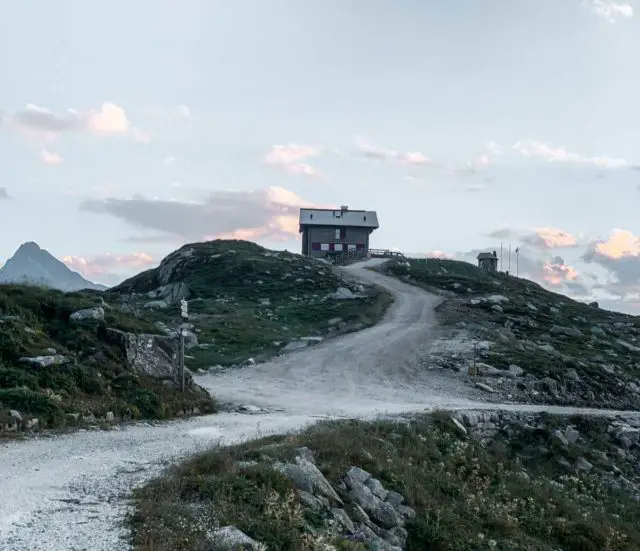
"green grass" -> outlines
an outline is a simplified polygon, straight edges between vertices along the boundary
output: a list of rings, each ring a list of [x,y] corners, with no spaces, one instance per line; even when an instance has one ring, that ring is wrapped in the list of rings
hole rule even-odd
[[[204,391],[192,387],[183,395],[153,379],[134,375],[127,370],[122,352],[106,338],[105,328],[114,328],[136,334],[164,334],[159,322],[172,329],[181,323],[179,303],[162,310],[145,310],[144,305],[151,300],[147,294],[165,283],[185,283],[189,287],[190,321],[201,345],[187,350],[186,366],[193,371],[218,365],[227,366],[241,363],[249,358],[261,361],[276,355],[289,341],[302,337],[335,335],[372,325],[380,319],[391,301],[389,295],[375,288],[367,289],[361,299],[338,301],[325,298],[344,283],[330,266],[292,253],[270,251],[252,243],[240,241],[215,241],[186,245],[166,258],[158,268],[139,274],[107,292],[92,291],[65,293],[34,286],[0,284],[0,390],[12,391],[0,400],[0,409],[14,408],[28,416],[36,416],[40,411],[26,395],[13,395],[15,389],[27,390],[50,401],[56,414],[47,415],[41,424],[46,427],[66,421],[65,413],[94,413],[97,417],[111,411],[118,417],[169,418],[197,407],[203,412],[212,411],[215,405]],[[47,355],[44,351],[51,348],[71,360],[67,364],[37,369],[20,362],[20,358]],[[70,324],[69,315],[77,310],[102,305],[105,311],[104,323]]]
[[[127,316],[116,310],[107,308],[104,324],[71,324],[68,316],[76,310],[98,305],[97,292],[65,293],[33,286],[15,285],[0,285],[0,410],[17,409],[25,418],[38,417],[41,428],[57,428],[70,422],[65,413],[93,414],[99,418],[111,410],[117,418],[169,418],[180,412],[198,407],[204,412],[213,410],[214,404],[202,391],[191,389],[183,395],[150,378],[134,376],[127,371],[122,353],[104,340],[103,335],[106,326],[134,332],[157,332],[157,328],[148,320]],[[22,356],[48,355],[51,348],[70,359],[69,363],[41,368],[18,362]],[[128,385],[122,386],[123,377],[128,379]]]
[[[318,466],[332,484],[337,484],[350,466],[356,465],[372,473],[386,488],[401,492],[418,514],[408,525],[407,550],[468,551],[495,549],[506,551],[601,551],[632,551],[640,548],[640,504],[629,492],[606,485],[603,473],[612,471],[615,462],[627,477],[638,476],[638,449],[630,459],[618,459],[614,438],[607,433],[608,423],[580,418],[569,419],[540,416],[523,423],[506,423],[506,429],[487,447],[459,433],[443,411],[403,424],[392,422],[335,422],[319,424],[298,435],[272,437],[202,454],[171,470],[136,493],[136,511],[131,520],[134,548],[139,551],[188,551],[205,548],[206,535],[211,526],[234,525],[272,550],[321,549],[317,542],[326,527],[326,516],[303,509],[290,482],[269,468],[263,456],[281,460],[292,460],[297,446],[307,446],[313,451]],[[564,451],[552,447],[551,430],[569,423],[577,424],[583,439]],[[562,458],[572,462],[584,456],[598,467],[591,473],[568,473],[558,460]],[[239,470],[236,461],[259,461],[256,467]],[[332,537],[335,548],[340,548],[340,537]],[[602,452],[609,454],[605,464]]]

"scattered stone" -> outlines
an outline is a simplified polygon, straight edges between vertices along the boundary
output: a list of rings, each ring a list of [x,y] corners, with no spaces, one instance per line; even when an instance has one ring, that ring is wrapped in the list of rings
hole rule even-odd
[[[567,447],[569,444],[566,438],[562,432],[558,429],[557,429],[553,431],[552,436],[552,441],[558,444],[563,447]]]
[[[495,393],[496,391],[491,387],[490,386],[480,382],[476,382],[475,385],[478,389],[482,390],[489,393]]]
[[[307,447],[301,447],[296,449],[296,453],[298,457],[300,457],[311,463],[315,464],[315,459],[313,454],[311,450]]]
[[[325,509],[324,503],[317,497],[312,494],[308,492],[303,490],[299,490],[298,493],[299,498],[302,504],[313,510],[317,511],[321,511]]]
[[[513,377],[519,377],[523,375],[524,374],[524,370],[519,366],[515,364],[510,364],[512,365],[509,365],[508,373]]]
[[[550,328],[549,332],[553,335],[563,335],[574,338],[581,338],[585,335],[579,329],[572,327],[567,327],[555,325]]]
[[[330,293],[327,297],[328,298],[336,300],[350,300],[358,298],[351,290],[345,287],[339,287],[334,293]]]
[[[163,300],[157,300],[155,301],[151,301],[144,304],[143,307],[145,309],[157,310],[161,309],[165,309],[169,308],[170,304]]]
[[[112,411],[108,411],[105,416],[106,423],[107,422],[114,422],[115,420],[115,416],[113,412]]]
[[[71,322],[99,322],[104,321],[105,313],[104,309],[101,307],[94,307],[92,308],[82,309],[72,313],[69,318]]]
[[[344,510],[340,508],[332,508],[331,512],[336,522],[349,532],[354,534],[355,530],[355,527],[352,521]]]
[[[386,496],[385,501],[389,503],[396,508],[404,504],[404,497],[397,492],[393,491],[388,491]]]
[[[68,357],[61,355],[52,355],[50,356],[22,357],[19,360],[20,363],[30,364],[39,367],[48,367],[56,365],[62,365],[70,362],[70,359]]]
[[[296,463],[283,463],[277,462],[273,464],[273,468],[291,480],[299,488],[313,494],[315,492],[329,499],[335,503],[344,504],[331,485],[314,464],[299,456],[295,458]]]
[[[227,526],[214,531],[211,537],[212,543],[216,544],[216,549],[220,551],[230,551],[251,550],[255,550],[259,549],[257,542],[234,526]]]
[[[366,483],[367,486],[372,492],[375,496],[382,500],[386,499],[387,491],[379,480],[374,478],[370,478]]]
[[[590,472],[592,470],[593,466],[590,462],[583,457],[579,457],[577,461],[576,462],[576,469],[580,471],[586,472]]]
[[[575,444],[578,440],[580,436],[580,433],[573,427],[568,427],[565,431],[564,436],[568,444]]]

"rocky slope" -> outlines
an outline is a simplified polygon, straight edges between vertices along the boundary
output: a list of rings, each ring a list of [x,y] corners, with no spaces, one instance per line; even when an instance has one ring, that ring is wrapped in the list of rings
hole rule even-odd
[[[211,368],[222,369],[241,364],[249,365],[276,354],[308,346],[331,336],[358,329],[375,322],[389,304],[389,297],[373,288],[366,289],[345,280],[328,265],[287,253],[272,252],[248,242],[217,241],[188,245],[168,256],[156,269],[147,271],[104,293],[92,291],[65,293],[32,286],[0,285],[0,432],[79,424],[108,424],[132,418],[164,418],[209,412],[216,407],[208,394],[192,382],[189,372]],[[185,333],[186,394],[179,391],[177,328]],[[180,299],[188,300],[190,318],[185,323],[180,316]]]
[[[468,263],[436,259],[390,263],[384,267],[387,272],[411,283],[441,294],[444,302],[437,308],[437,316],[442,328],[441,338],[435,341],[425,363],[426,368],[445,368],[469,374],[469,382],[486,391],[488,400],[514,401],[624,410],[640,409],[640,318],[601,309],[595,303],[585,304],[546,290],[533,282],[499,273],[488,274]]]
[[[622,419],[608,420],[483,411],[452,414],[442,411],[415,419],[371,422],[336,422],[318,425],[296,436],[272,437],[230,448],[204,453],[167,473],[137,493],[137,510],[132,519],[135,549],[142,551],[221,549],[244,549],[300,550],[471,551],[486,549],[509,551],[601,550],[632,551],[640,547],[637,519],[640,514],[640,425]]]
[[[103,290],[107,288],[103,285],[96,284],[87,280],[51,255],[48,251],[41,249],[35,242],[29,242],[21,245],[14,254],[0,269],[0,283],[8,283],[36,285],[68,292],[86,289]]]

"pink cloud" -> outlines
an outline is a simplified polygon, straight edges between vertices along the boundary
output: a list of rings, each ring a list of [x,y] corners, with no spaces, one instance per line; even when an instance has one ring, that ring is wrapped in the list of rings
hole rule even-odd
[[[614,0],[589,0],[588,3],[589,8],[594,14],[610,23],[614,23],[619,19],[630,19],[634,17],[634,8],[629,2],[621,2]]]
[[[630,166],[628,161],[622,158],[607,156],[587,156],[569,151],[563,147],[555,147],[543,143],[531,141],[519,141],[512,146],[513,150],[526,157],[535,157],[543,159],[549,162],[567,162],[571,163],[596,166],[602,168],[618,168]]]
[[[620,259],[626,257],[636,257],[640,256],[640,237],[635,236],[631,231],[619,229],[615,229],[607,240],[600,242],[595,245],[595,251],[600,254],[608,257],[612,259]]]
[[[67,255],[63,257],[62,261],[69,267],[87,277],[93,277],[124,269],[129,270],[133,268],[140,269],[150,267],[156,263],[154,259],[149,254],[142,252],[118,255],[118,254],[107,253],[87,258],[87,257]]]
[[[209,239],[240,239],[254,241],[261,239],[268,239],[272,241],[287,241],[293,238],[299,239],[299,214],[294,211],[300,208],[337,208],[331,204],[319,204],[307,201],[299,197],[294,193],[284,188],[277,186],[273,186],[264,191],[264,201],[267,207],[273,214],[264,225],[250,228],[241,228],[228,232],[224,232],[205,237]]]
[[[568,281],[576,281],[579,275],[575,268],[572,267],[563,263],[553,261],[544,263],[543,268],[543,280],[552,285],[559,285]]]
[[[320,154],[320,149],[314,146],[304,145],[290,144],[288,145],[273,145],[268,153],[264,156],[264,162],[270,165],[279,167],[289,173],[298,175],[313,176],[317,175],[316,169],[306,161],[311,158],[316,157]]]
[[[541,244],[548,248],[552,248],[573,247],[577,245],[577,238],[570,234],[559,229],[545,227],[543,228],[536,228],[534,231]]]
[[[34,104],[28,104],[26,108],[13,114],[9,121],[11,126],[28,135],[34,135],[49,140],[55,139],[59,134],[70,131],[85,132],[97,135],[127,135],[138,141],[146,142],[150,140],[150,136],[136,127],[132,126],[123,108],[111,102],[106,101],[99,108],[81,112],[74,109],[69,109],[63,112],[56,112]]]
[[[393,150],[381,148],[367,143],[362,140],[356,140],[356,144],[362,155],[366,158],[382,161],[391,162],[396,162],[400,164],[411,165],[421,165],[431,163],[431,159],[422,153],[417,151],[401,152]]]
[[[63,158],[59,155],[55,153],[49,151],[43,148],[40,155],[41,160],[44,164],[55,165],[63,163]]]

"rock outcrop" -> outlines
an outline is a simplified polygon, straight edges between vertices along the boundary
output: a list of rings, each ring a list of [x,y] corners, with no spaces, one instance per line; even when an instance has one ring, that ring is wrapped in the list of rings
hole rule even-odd
[[[119,346],[126,361],[128,369],[137,374],[151,377],[157,379],[177,381],[179,376],[178,344],[177,339],[158,335],[128,333],[117,329],[110,328],[106,329],[106,336],[109,341]]]
[[[299,498],[302,504],[322,514],[338,528],[339,535],[348,541],[365,543],[374,549],[385,551],[400,551],[404,548],[407,536],[404,526],[407,520],[414,518],[416,514],[414,509],[406,505],[404,497],[399,493],[385,489],[382,483],[368,472],[356,466],[352,466],[348,469],[339,485],[334,488],[317,467],[311,450],[304,448],[298,448],[294,463],[275,462],[271,466],[291,480],[298,490]]]

